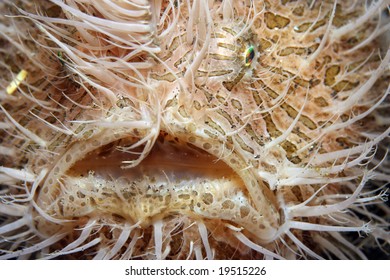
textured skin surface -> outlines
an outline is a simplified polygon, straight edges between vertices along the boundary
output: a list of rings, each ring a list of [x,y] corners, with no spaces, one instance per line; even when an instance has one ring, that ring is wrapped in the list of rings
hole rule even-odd
[[[174,259],[197,258],[235,259],[290,258],[366,258],[360,242],[370,250],[376,247],[375,240],[386,250],[389,245],[389,207],[383,202],[389,177],[389,166],[386,155],[389,130],[388,99],[390,51],[383,34],[389,33],[385,15],[379,16],[388,3],[379,0],[366,7],[363,1],[253,1],[199,1],[188,3],[166,1],[142,4],[126,4],[120,1],[94,2],[62,1],[39,2],[41,10],[22,1],[17,2],[19,11],[2,1],[1,8],[28,18],[1,18],[2,86],[6,87],[21,69],[28,71],[28,77],[13,94],[1,93],[0,215],[1,258],[30,257],[77,258],[83,249],[86,258],[163,258]],[[362,242],[357,233],[369,235]]]

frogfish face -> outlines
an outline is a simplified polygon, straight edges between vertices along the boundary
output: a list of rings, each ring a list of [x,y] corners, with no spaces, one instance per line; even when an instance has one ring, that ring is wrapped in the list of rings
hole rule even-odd
[[[36,8],[21,0],[18,7],[4,3],[0,9],[20,17],[1,17],[0,48],[5,55],[1,58],[1,84],[7,89],[0,92],[0,259],[28,258],[147,259],[363,259],[376,257],[367,254],[381,245],[384,252],[390,248],[389,207],[385,202],[390,175],[387,153],[390,128],[389,113],[389,23],[386,13],[388,1],[317,1],[283,0],[261,1],[90,1],[52,1],[40,1]]]

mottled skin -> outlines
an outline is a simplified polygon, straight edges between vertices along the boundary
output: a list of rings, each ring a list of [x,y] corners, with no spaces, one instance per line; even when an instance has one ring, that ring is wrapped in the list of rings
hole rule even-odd
[[[50,257],[78,257],[80,245],[87,250],[82,256],[101,258],[220,258],[358,258],[364,258],[363,253],[338,231],[371,232],[371,238],[389,242],[388,206],[381,204],[370,212],[365,207],[363,200],[376,203],[383,197],[383,183],[389,180],[389,171],[385,164],[370,172],[378,162],[370,150],[378,147],[379,161],[389,128],[388,115],[377,106],[387,107],[389,51],[376,37],[365,46],[349,51],[378,30],[378,15],[386,3],[377,6],[375,14],[359,25],[359,19],[370,11],[362,1],[317,1],[313,4],[303,1],[233,1],[233,10],[227,1],[211,3],[208,8],[202,0],[190,4],[164,1],[144,8],[114,2],[136,13],[124,22],[140,24],[135,29],[107,24],[95,29],[81,25],[73,6],[86,15],[121,22],[118,14],[105,12],[104,6],[65,4],[40,3],[47,13],[46,18],[22,1],[18,5],[41,27],[30,25],[35,42],[25,35],[22,55],[15,50],[15,44],[5,43],[1,81],[5,86],[12,80],[10,73],[25,69],[30,73],[27,80],[14,95],[2,95],[0,119],[3,125],[0,166],[21,171],[24,178],[8,177],[10,170],[1,168],[3,189],[0,228],[9,237],[32,228],[29,241],[21,238],[13,245],[2,241],[0,249],[16,252],[4,252],[3,258],[17,257],[24,254],[20,249],[47,241],[48,245],[31,252],[32,259],[59,250]],[[13,231],[4,231],[5,225],[29,219]],[[345,26],[356,21],[355,32],[345,32]],[[8,32],[15,37],[15,30],[1,32],[6,43]],[[18,24],[28,26],[31,21],[20,19]],[[370,186],[380,186],[375,192],[369,193]],[[16,213],[13,217],[6,215],[8,208]],[[18,201],[17,194],[31,199]],[[69,18],[64,22],[48,19]],[[373,230],[367,226],[368,220],[374,225]],[[49,47],[40,49],[37,42]],[[5,27],[10,20],[2,18]],[[375,175],[378,180],[367,183]]]

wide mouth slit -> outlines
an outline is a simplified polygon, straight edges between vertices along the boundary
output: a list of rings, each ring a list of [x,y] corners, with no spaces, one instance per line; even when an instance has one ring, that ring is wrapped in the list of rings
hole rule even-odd
[[[59,208],[55,213],[62,213],[63,218],[73,218],[92,215],[118,215],[132,222],[139,221],[143,228],[150,226],[154,221],[173,215],[180,215],[194,219],[206,219],[217,223],[230,221],[235,224],[251,224],[252,232],[262,229],[256,219],[261,218],[253,206],[244,183],[240,176],[223,161],[191,144],[172,137],[168,136],[158,139],[147,157],[139,164],[132,168],[124,168],[123,161],[137,159],[137,153],[142,152],[142,147],[129,153],[117,148],[127,141],[122,140],[96,149],[68,169],[60,180],[63,187],[52,205]]]
[[[236,178],[236,180],[240,180],[234,170],[221,160],[205,151],[196,147],[190,143],[181,141],[177,138],[166,136],[159,137],[149,154],[137,166],[130,168],[126,168],[125,162],[136,160],[138,156],[142,151],[144,147],[140,147],[130,152],[125,152],[120,148],[124,141],[123,140],[106,145],[90,153],[83,159],[77,162],[68,170],[67,175],[75,177],[79,176],[84,177],[92,173],[105,179],[114,178],[125,177],[130,180],[139,180],[143,178],[147,178],[151,181],[160,182],[180,183],[181,181],[202,180],[215,180],[223,178]]]

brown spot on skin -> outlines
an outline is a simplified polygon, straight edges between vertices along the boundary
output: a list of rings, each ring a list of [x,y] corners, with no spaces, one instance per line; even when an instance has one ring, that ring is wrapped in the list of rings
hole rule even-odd
[[[338,65],[332,65],[326,69],[325,76],[324,84],[327,86],[330,86],[334,84],[335,82],[335,78],[340,72],[340,66]]]
[[[200,110],[201,108],[201,104],[197,101],[195,100],[193,103],[193,105],[196,110]]]
[[[276,127],[276,126],[271,117],[269,114],[264,114],[263,117],[267,125],[267,130],[271,137],[275,138],[281,135],[282,134]]]
[[[298,33],[302,33],[308,30],[308,29],[311,25],[311,24],[309,21],[308,23],[304,23],[300,25],[295,27],[294,30],[294,31]]]
[[[304,12],[304,6],[300,6],[298,7],[293,9],[293,14],[297,16],[302,16]]]
[[[260,80],[257,81],[257,82],[260,86],[260,88],[266,92],[268,96],[269,96],[273,99],[275,99],[279,96],[277,92],[270,88],[271,87],[266,86],[264,82]]]
[[[305,48],[292,47],[288,47],[283,49],[277,54],[280,56],[287,56],[291,54],[294,54],[301,55],[305,53]]]
[[[199,88],[199,90],[203,93],[209,103],[213,98],[213,96],[209,91],[202,87],[203,88]]]
[[[254,154],[254,150],[244,142],[244,141],[240,136],[236,135],[235,134],[234,140],[235,138],[235,141],[239,144],[242,149],[250,153],[250,154]]]
[[[336,142],[338,143],[341,148],[345,149],[350,148],[356,146],[356,144],[352,143],[348,138],[344,137],[338,137],[337,139],[336,137]]]
[[[299,164],[302,160],[297,156],[293,156],[289,155],[287,157],[291,162],[295,164]]]
[[[230,34],[234,36],[236,35],[236,32],[231,28],[226,27],[222,27],[222,31],[223,30]]]
[[[260,106],[262,103],[262,101],[259,95],[257,90],[252,90],[251,93],[252,91],[252,95],[255,102],[257,106]],[[252,83],[252,87],[255,88],[255,87]]]
[[[236,99],[232,99],[231,104],[232,102],[232,106],[236,109],[240,111],[242,110],[242,105],[240,101]]]
[[[209,118],[207,118],[205,122],[208,126],[219,132],[220,134],[225,135],[226,135],[225,131],[222,128],[222,127],[211,119]]]
[[[181,105],[178,110],[178,111],[182,117],[183,116],[184,118],[188,118],[189,116],[185,109],[186,108],[182,105]]]
[[[249,211],[248,207],[243,206],[241,207],[240,208],[240,214],[241,218],[244,218],[249,215]]]
[[[231,116],[225,111],[221,109],[218,109],[217,112],[226,119],[227,119],[230,124],[230,125],[234,125],[234,122]]]
[[[301,115],[299,119],[300,123],[301,122],[307,127],[312,130],[316,129],[317,127],[317,126],[314,121],[312,121],[309,117],[302,115]]]
[[[213,53],[209,54],[209,57],[216,60],[229,60],[233,61],[237,58],[236,57],[223,55],[219,54],[218,54]]]
[[[294,83],[305,88],[311,88],[319,84],[320,82],[320,80],[318,79],[306,80],[299,77],[297,77],[293,79]]]
[[[203,148],[207,150],[213,147],[212,146],[210,143],[207,142],[203,144]]]
[[[262,38],[258,41],[260,41],[259,47],[261,52],[263,52],[268,49],[272,46],[272,43],[265,39]]]
[[[339,3],[338,5],[337,3],[335,16],[332,23],[335,27],[339,27],[346,24],[352,19],[360,15],[359,14],[357,11],[352,11],[346,14],[347,13],[343,13],[342,9]]]
[[[197,76],[201,77],[205,76],[210,77],[221,76],[225,75],[230,74],[234,71],[230,70],[225,70],[209,71],[204,71],[198,70],[197,72]]]
[[[180,194],[179,193],[178,198],[185,200],[186,200],[190,199],[190,195],[188,194]]]
[[[317,126],[311,119],[304,115],[302,115],[299,117],[299,121],[301,122],[307,127],[312,130],[316,129],[317,127]],[[281,106],[292,119],[295,119],[298,114],[298,111],[291,106],[285,103],[281,105]]]
[[[212,204],[214,199],[213,200],[213,195],[210,193],[204,193],[202,196],[202,201],[207,205],[208,205]]]
[[[304,47],[288,47],[281,50],[278,54],[280,56],[287,56],[291,54],[302,55],[307,55],[312,53],[318,48],[319,44],[315,44],[311,46],[306,48]]]
[[[300,139],[305,141],[308,142],[312,139],[305,134],[306,133],[301,132],[299,127],[297,127],[293,129],[293,133],[297,135]]]
[[[324,99],[326,98],[320,97],[318,97],[314,99],[314,103],[318,106],[320,107],[324,107],[329,106],[328,102]]]
[[[177,98],[175,98],[177,97],[173,98],[167,101],[166,106],[167,107],[174,107],[178,104],[177,102]]]
[[[227,103],[225,97],[222,96],[218,94],[216,97],[216,98],[219,102],[225,106],[227,106]]]
[[[152,73],[151,76],[152,79],[160,81],[165,81],[172,82],[176,81],[176,76],[173,74],[169,72],[170,73],[162,74],[164,75],[159,75]]]
[[[233,209],[235,205],[234,204],[231,200],[225,200],[222,204],[222,209]]]
[[[317,71],[321,71],[322,68],[326,65],[328,65],[331,61],[332,60],[330,56],[325,56],[322,62],[321,63],[317,61],[316,68]]]
[[[269,29],[279,28],[280,29],[286,27],[290,22],[291,21],[287,18],[270,12],[266,12],[264,15],[264,19],[266,24]]]
[[[332,89],[336,92],[344,91],[348,91],[353,89],[357,87],[359,84],[359,82],[351,82],[346,80],[342,80],[332,87]]]
[[[232,51],[236,51],[236,48],[238,48],[234,45],[220,42],[216,45],[218,45],[220,47],[228,49]]]
[[[229,91],[231,91],[241,80],[245,74],[245,71],[241,71],[234,79],[233,81],[225,81],[222,83],[225,88]]]
[[[281,143],[282,148],[290,155],[296,151],[297,149],[297,148],[294,144],[289,141],[286,140]]]
[[[174,66],[177,67],[183,63],[189,60],[190,51],[187,51],[181,58],[174,63]]]
[[[250,124],[248,124],[247,126],[246,124],[245,130],[251,137],[253,139],[261,146],[264,146],[264,141],[260,138],[258,134],[256,133],[255,132]]]

